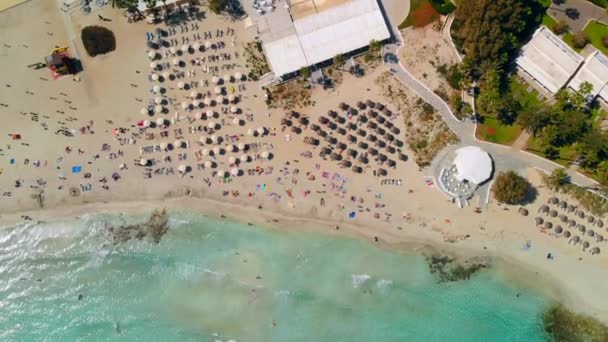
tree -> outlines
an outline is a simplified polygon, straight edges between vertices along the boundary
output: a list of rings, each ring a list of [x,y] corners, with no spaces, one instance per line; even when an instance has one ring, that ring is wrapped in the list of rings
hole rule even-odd
[[[536,136],[540,133],[543,128],[548,125],[550,121],[550,117],[549,108],[543,104],[538,105],[532,105],[523,109],[523,110],[518,113],[517,121],[527,132],[532,134]]]
[[[480,87],[480,94],[477,100],[478,111],[482,114],[497,118],[502,107],[502,96],[500,87],[501,81],[501,75],[497,69],[493,68],[487,72],[482,80]]]
[[[552,146],[548,146],[544,151],[546,158],[551,159],[549,160],[554,160],[558,158],[559,158],[560,154],[559,150]]]
[[[584,48],[589,42],[589,35],[584,31],[580,31],[576,33],[575,33],[572,38],[572,44],[575,48],[580,49]]]
[[[338,69],[342,68],[346,61],[346,59],[344,55],[340,53],[335,56],[334,55],[333,61],[334,65],[336,65]]]
[[[608,35],[604,36],[602,38],[602,45],[607,48],[608,48]]]
[[[554,24],[552,30],[555,34],[560,35],[565,33],[569,30],[569,26],[567,22],[565,20],[561,20]]]
[[[608,161],[603,161],[598,167],[597,174],[598,180],[603,187],[608,187]]]
[[[521,204],[525,201],[531,189],[530,183],[524,178],[513,171],[509,171],[505,172],[502,172],[497,176],[493,186],[493,190],[494,198],[501,203],[512,204]]]
[[[471,71],[476,72],[482,61],[495,61],[500,68],[506,66],[515,59],[522,44],[526,42],[541,22],[546,10],[540,0],[521,1],[505,0],[468,0],[460,1],[455,14],[455,23],[453,35],[457,41],[462,42],[462,48],[465,54],[471,61]]]
[[[83,28],[81,32],[81,37],[83,45],[89,56],[93,57],[97,55],[104,54],[115,50],[116,46],[116,41],[113,32],[106,28],[101,26],[88,26]]]
[[[311,71],[310,67],[306,66],[305,66],[301,68],[299,72],[300,76],[304,79],[307,80],[309,79],[311,75]]]
[[[563,168],[555,168],[547,178],[547,184],[550,188],[554,189],[558,189],[563,186],[569,183],[570,182],[570,178],[569,176]]]
[[[219,14],[224,10],[225,6],[225,0],[208,0],[208,7],[211,12],[215,14]]]

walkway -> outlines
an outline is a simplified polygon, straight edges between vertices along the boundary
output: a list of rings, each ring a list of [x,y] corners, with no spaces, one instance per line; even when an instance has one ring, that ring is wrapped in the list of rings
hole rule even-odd
[[[445,102],[425,85],[410,74],[399,60],[398,50],[404,46],[403,39],[395,23],[388,18],[389,24],[394,35],[394,42],[384,45],[383,52],[384,64],[391,74],[406,86],[410,88],[439,112],[448,126],[461,140],[458,145],[448,146],[437,156],[431,166],[431,171],[436,168],[438,162],[449,153],[462,146],[469,145],[475,145],[481,147],[491,154],[494,161],[496,170],[523,170],[527,168],[536,168],[550,172],[562,166],[553,162],[524,151],[512,149],[511,147],[477,140],[475,136],[476,125],[470,120],[459,121]],[[573,182],[582,186],[591,187],[596,187],[597,182],[571,170],[567,170]]]
[[[608,24],[608,15],[604,9],[586,0],[568,0],[559,5],[552,1],[551,8],[546,12],[557,20],[565,20],[573,33],[583,30],[588,21],[593,20],[601,19],[601,22]],[[579,15],[575,18],[567,17],[566,9],[572,8],[578,10]]]

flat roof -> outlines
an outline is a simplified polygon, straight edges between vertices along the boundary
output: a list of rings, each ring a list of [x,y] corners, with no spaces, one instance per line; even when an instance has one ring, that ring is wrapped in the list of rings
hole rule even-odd
[[[269,64],[277,77],[297,71],[302,67],[319,63],[330,59],[340,53],[346,53],[367,46],[372,39],[380,41],[389,38],[390,34],[378,4],[375,0],[352,0],[342,3],[334,0],[334,2],[327,2],[322,6],[315,6],[316,10],[324,9],[313,14],[308,14],[309,10],[299,18],[292,21],[293,31],[284,25],[267,25],[268,32],[262,35],[263,44]],[[299,2],[296,6],[302,6]]]
[[[608,57],[597,50],[588,57],[583,65],[574,77],[569,84],[571,88],[578,91],[580,89],[580,85],[584,82],[589,82],[593,87],[592,93],[594,96],[599,96],[608,102]]]
[[[562,40],[554,34],[545,26],[541,26],[534,34],[531,40],[522,49],[520,55],[516,61],[517,65],[534,78],[535,80],[552,93],[555,93],[565,85],[573,74],[576,72],[583,60],[583,58],[573,50]]]

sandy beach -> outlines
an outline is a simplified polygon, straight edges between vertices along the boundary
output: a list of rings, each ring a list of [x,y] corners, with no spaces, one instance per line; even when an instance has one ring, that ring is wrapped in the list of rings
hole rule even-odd
[[[169,26],[127,22],[120,11],[106,7],[88,15],[61,13],[54,2],[30,1],[0,13],[0,62],[3,78],[0,84],[0,115],[3,121],[0,142],[0,225],[6,227],[27,221],[51,221],[107,212],[146,212],[158,208],[199,211],[208,215],[268,226],[309,230],[360,238],[389,248],[415,250],[434,249],[465,256],[490,256],[497,262],[508,264],[510,279],[542,290],[570,307],[608,322],[608,299],[601,295],[608,289],[608,252],[593,256],[563,238],[535,227],[534,216],[553,194],[543,187],[537,169],[519,169],[539,191],[535,201],[525,206],[531,213],[527,217],[517,214],[518,206],[505,206],[492,201],[459,209],[434,183],[432,170],[415,165],[415,152],[407,145],[409,124],[375,81],[388,71],[383,65],[367,68],[364,77],[355,77],[344,71],[341,84],[336,89],[324,90],[318,85],[310,91],[310,106],[294,108],[298,118],[281,109],[268,109],[260,82],[249,80],[245,46],[253,40],[242,23],[207,13],[201,18]],[[33,70],[26,66],[39,62],[56,46],[69,46],[81,59],[85,71],[76,79],[69,77],[53,81],[47,69]],[[81,28],[92,24],[106,26],[116,34],[117,50],[106,55],[89,58],[78,36]],[[356,119],[374,109],[356,104],[367,101],[386,106],[384,135]],[[157,27],[166,30],[171,47],[163,48],[153,60],[159,65],[152,69],[145,36]],[[368,135],[385,136],[393,128],[400,145],[374,143]],[[335,129],[320,123],[319,116],[329,117],[329,111],[338,112]],[[329,142],[312,128],[316,125],[337,139]],[[356,115],[340,109],[342,102],[359,111]],[[171,53],[186,44],[191,47],[184,52]],[[325,146],[332,146],[332,154],[322,153]],[[142,112],[150,103],[153,113]],[[10,134],[20,134],[21,140],[14,140]],[[366,137],[354,133],[364,129]],[[416,115],[408,115],[409,120],[418,120]],[[559,198],[575,202],[560,193]],[[33,23],[26,16],[39,18]],[[110,19],[101,22],[97,15]],[[152,73],[162,80],[153,81]],[[348,124],[359,126],[351,131]],[[206,41],[214,42],[204,49]],[[319,140],[318,146],[309,142]]]

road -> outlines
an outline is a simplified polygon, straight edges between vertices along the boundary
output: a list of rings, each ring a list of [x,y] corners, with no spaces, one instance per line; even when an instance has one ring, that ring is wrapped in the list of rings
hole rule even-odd
[[[415,92],[438,111],[448,126],[460,139],[460,144],[447,147],[437,156],[431,167],[433,173],[439,161],[443,159],[447,154],[462,146],[471,145],[479,146],[490,153],[495,164],[495,170],[524,170],[528,168],[536,168],[550,172],[562,166],[553,162],[524,151],[507,146],[477,140],[475,136],[476,125],[470,120],[459,121],[445,102],[431,90],[408,72],[399,59],[398,50],[404,46],[403,39],[397,28],[397,23],[391,22],[389,17],[386,17],[395,39],[383,47],[383,54],[384,66],[403,84]],[[571,178],[572,182],[585,187],[597,187],[597,182],[572,170],[566,170]]]

